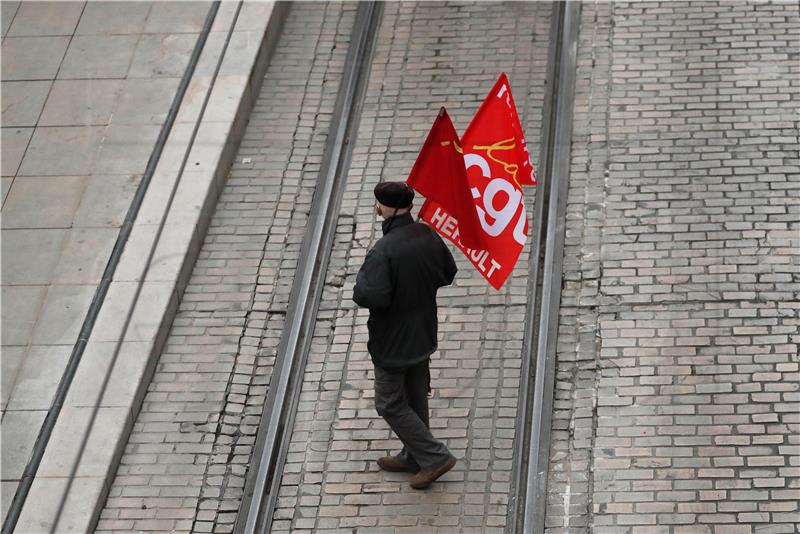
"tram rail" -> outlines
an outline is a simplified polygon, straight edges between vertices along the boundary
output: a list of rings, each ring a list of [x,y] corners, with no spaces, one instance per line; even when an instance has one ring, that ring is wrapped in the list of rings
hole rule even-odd
[[[302,384],[303,372],[308,354],[334,236],[335,223],[352,150],[351,140],[356,133],[371,63],[370,59],[381,18],[381,5],[377,2],[363,2],[358,7],[350,46],[331,125],[331,133],[324,151],[323,163],[309,218],[313,225],[307,230],[290,297],[284,331],[278,349],[278,355],[256,438],[251,465],[246,479],[242,502],[234,532],[255,533],[269,532],[278,496],[290,435]]]
[[[580,9],[580,3],[556,2],[553,7],[548,65],[548,83],[543,117],[539,180],[533,226],[537,231],[532,247],[529,281],[530,300],[523,343],[523,365],[515,447],[514,480],[507,526],[507,532],[544,533],[547,496],[547,481],[550,444],[558,319],[561,291],[567,192],[570,158],[577,44],[577,25]]]

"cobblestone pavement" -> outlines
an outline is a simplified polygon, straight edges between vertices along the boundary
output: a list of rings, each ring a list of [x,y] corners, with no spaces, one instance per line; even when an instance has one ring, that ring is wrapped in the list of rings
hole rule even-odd
[[[583,4],[578,61],[578,86],[570,188],[547,519],[548,533],[707,533],[720,534],[798,532],[800,525],[800,382],[798,373],[800,172],[797,107],[800,102],[800,18],[797,3],[618,2]]]
[[[98,527],[98,532],[123,531],[231,532],[241,496],[245,471],[268,384],[317,175],[355,11],[354,4],[302,3],[294,4],[253,112],[232,170],[220,198],[206,238],[124,454]]]
[[[508,73],[533,154],[537,154],[546,61],[550,5],[513,3],[491,10],[480,4],[398,3],[386,2],[365,104],[338,225],[336,239],[287,460],[272,532],[485,532],[502,531],[506,521],[519,383],[521,339],[526,308],[527,246],[514,275],[500,293],[489,287],[457,251],[460,272],[454,285],[440,292],[440,348],[432,360],[433,389],[431,426],[436,437],[445,440],[460,462],[427,492],[409,489],[408,475],[380,472],[374,461],[379,457],[399,450],[400,444],[373,408],[372,365],[366,350],[366,310],[358,310],[351,300],[355,276],[369,247],[381,234],[374,214],[372,189],[379,180],[404,180],[440,105],[446,105],[461,132],[502,70]],[[528,208],[531,213],[533,190],[528,190]]]

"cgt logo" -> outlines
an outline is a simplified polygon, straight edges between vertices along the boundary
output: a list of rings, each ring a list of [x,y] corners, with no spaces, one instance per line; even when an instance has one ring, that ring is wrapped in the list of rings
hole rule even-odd
[[[497,237],[503,233],[516,215],[516,222],[512,234],[513,239],[520,245],[524,245],[526,241],[527,216],[522,199],[522,191],[512,182],[505,178],[493,178],[489,162],[481,155],[474,153],[465,154],[464,159],[470,184],[477,182],[478,186],[472,186],[471,191],[473,199],[477,200],[476,205],[480,224],[488,236]],[[479,173],[470,170],[477,167]]]

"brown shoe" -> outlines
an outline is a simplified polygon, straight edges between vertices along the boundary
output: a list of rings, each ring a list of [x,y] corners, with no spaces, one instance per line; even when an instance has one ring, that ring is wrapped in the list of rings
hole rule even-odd
[[[397,456],[386,456],[378,459],[377,464],[382,470],[392,472],[401,472],[416,473],[420,471],[419,465],[408,463]]]
[[[438,467],[428,470],[419,471],[410,481],[410,486],[414,489],[424,489],[430,486],[433,482],[453,468],[457,461],[455,457],[451,456],[448,460]]]

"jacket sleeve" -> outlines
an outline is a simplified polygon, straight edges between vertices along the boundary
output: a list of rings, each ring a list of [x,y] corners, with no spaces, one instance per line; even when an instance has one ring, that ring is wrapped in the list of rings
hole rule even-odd
[[[450,285],[453,281],[458,270],[454,259],[448,247],[442,241],[442,247],[444,251],[444,262],[443,269],[444,281],[443,286]]]
[[[374,249],[368,253],[362,266],[357,275],[352,299],[361,307],[372,309],[387,309],[392,303],[392,286],[389,260],[383,252]]]

